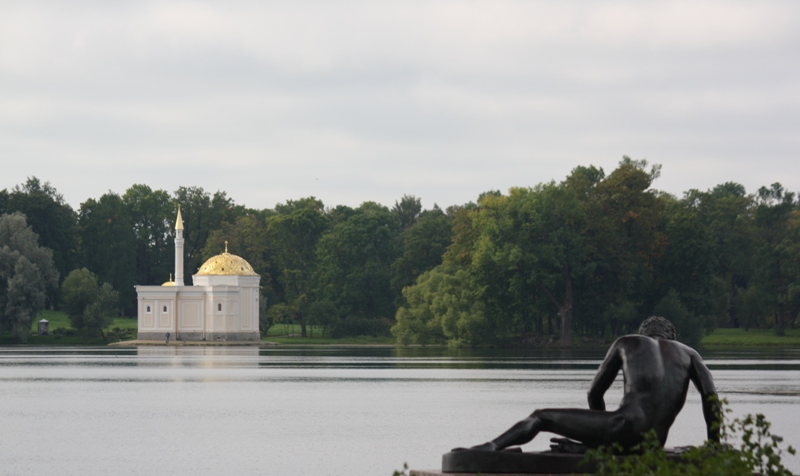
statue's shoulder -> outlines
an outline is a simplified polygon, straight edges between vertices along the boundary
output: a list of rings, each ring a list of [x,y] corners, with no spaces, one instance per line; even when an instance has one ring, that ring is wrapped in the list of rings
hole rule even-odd
[[[653,338],[648,336],[637,334],[629,334],[617,338],[612,345],[612,347],[619,346],[623,346],[633,344],[640,344],[644,342],[656,342]]]

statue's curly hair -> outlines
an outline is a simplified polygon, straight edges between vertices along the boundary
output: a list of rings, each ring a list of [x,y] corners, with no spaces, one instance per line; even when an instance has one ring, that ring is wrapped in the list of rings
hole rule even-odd
[[[649,336],[660,336],[672,340],[677,340],[677,334],[674,326],[668,319],[658,316],[651,316],[643,321],[639,328],[639,334]]]

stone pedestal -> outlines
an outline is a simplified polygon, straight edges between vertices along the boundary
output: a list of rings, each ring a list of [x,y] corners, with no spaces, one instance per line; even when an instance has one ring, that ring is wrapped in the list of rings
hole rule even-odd
[[[449,474],[474,474],[479,473],[483,475],[496,474],[537,475],[595,473],[596,465],[592,463],[587,464],[583,462],[584,454],[576,454],[558,453],[549,451],[539,452],[522,452],[517,449],[517,451],[500,451],[496,452],[467,450],[445,453],[442,459],[442,473]]]
[[[482,476],[556,476],[562,473],[489,473],[485,472],[477,473],[444,473],[438,470],[410,470],[409,475],[412,476],[476,476],[476,474],[480,474]],[[575,476],[581,476],[580,473]]]
[[[596,473],[597,465],[593,462],[584,462],[584,453],[569,453],[554,451],[532,452],[522,452],[520,448],[513,448],[508,450],[495,452],[487,451],[465,450],[447,453],[442,456],[442,470],[410,470],[410,476],[473,476],[477,474],[484,476],[544,476],[570,474],[589,475]],[[692,447],[666,448],[668,459],[678,460],[684,452]],[[617,458],[624,458],[627,456],[617,456]]]

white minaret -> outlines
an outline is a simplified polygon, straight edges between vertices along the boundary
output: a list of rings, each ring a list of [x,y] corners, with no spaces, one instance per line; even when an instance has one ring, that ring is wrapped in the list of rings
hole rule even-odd
[[[184,228],[179,204],[175,228],[176,235],[175,238],[175,276],[174,280],[176,286],[184,286],[184,235],[183,237]]]

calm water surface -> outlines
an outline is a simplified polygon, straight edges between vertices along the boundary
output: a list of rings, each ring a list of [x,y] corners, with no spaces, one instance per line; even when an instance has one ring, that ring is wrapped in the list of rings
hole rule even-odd
[[[145,347],[125,349],[73,348],[0,348],[0,474],[170,474],[389,475],[406,461],[413,468],[439,468],[441,455],[453,447],[480,443],[493,437],[538,407],[586,407],[585,395],[603,352],[455,351],[444,349],[342,348]],[[800,445],[800,350],[704,351],[721,395],[729,400],[735,415],[760,412],[773,422],[773,430],[795,446]],[[692,388],[685,407],[672,429],[668,445],[700,444],[705,436],[698,393]],[[621,382],[616,382],[607,395],[606,402],[612,409],[621,399]],[[545,450],[549,439],[540,437],[525,448]],[[787,460],[794,472],[800,472],[800,460]]]

